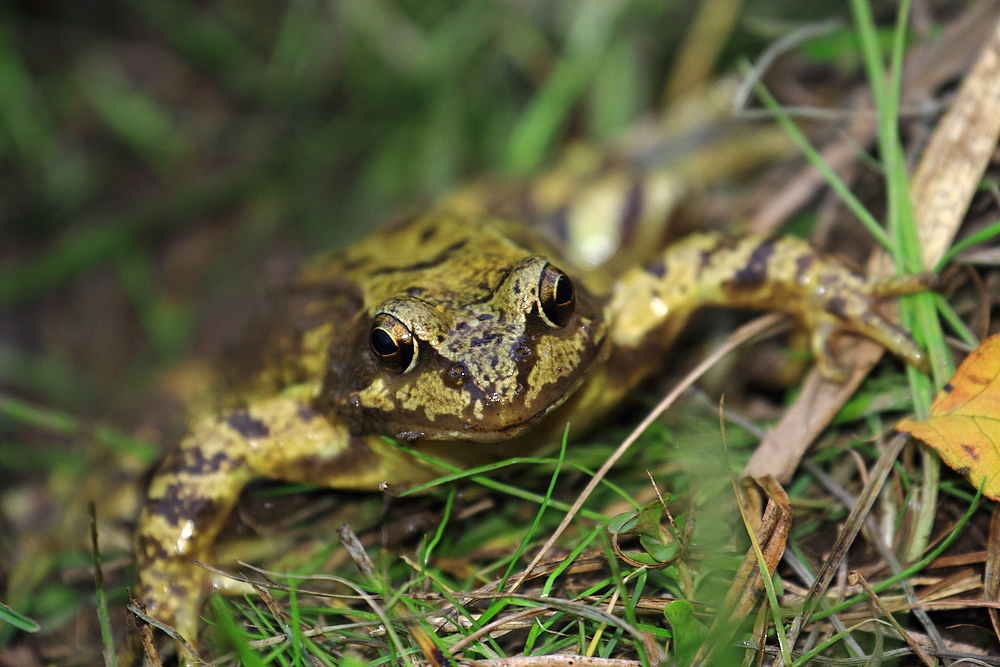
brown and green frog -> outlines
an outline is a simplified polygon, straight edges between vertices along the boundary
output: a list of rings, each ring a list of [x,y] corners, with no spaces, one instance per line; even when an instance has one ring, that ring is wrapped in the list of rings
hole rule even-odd
[[[346,489],[402,488],[435,478],[440,471],[388,444],[387,435],[451,463],[466,466],[530,452],[557,442],[567,424],[577,434],[614,408],[629,391],[659,368],[664,353],[694,310],[711,305],[784,311],[795,315],[811,332],[811,346],[822,371],[831,378],[839,374],[829,343],[839,332],[855,332],[880,342],[911,364],[924,365],[924,356],[907,334],[877,312],[880,299],[925,288],[920,279],[864,279],[795,238],[694,234],[668,246],[649,261],[607,278],[597,270],[580,270],[528,227],[491,217],[441,208],[379,232],[347,249],[318,256],[305,264],[294,282],[277,297],[270,322],[252,335],[254,369],[191,421],[187,434],[167,455],[151,483],[137,533],[138,597],[149,613],[194,641],[203,598],[214,587],[225,587],[225,581],[191,561],[212,562],[213,544],[245,486],[254,478],[265,477]]]

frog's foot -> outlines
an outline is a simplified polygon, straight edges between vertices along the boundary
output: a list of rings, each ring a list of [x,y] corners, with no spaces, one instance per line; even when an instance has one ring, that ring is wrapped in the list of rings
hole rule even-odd
[[[919,369],[926,371],[928,367],[927,357],[907,332],[878,312],[879,302],[896,296],[924,291],[934,284],[933,276],[923,274],[914,276],[875,278],[866,281],[855,276],[842,276],[822,282],[823,286],[812,294],[804,318],[811,331],[811,347],[822,375],[831,381],[844,382],[850,373],[834,361],[832,340],[842,332],[856,333],[878,342],[903,360]]]
[[[193,594],[191,587],[207,582],[208,576],[202,580],[196,575],[186,571],[186,585],[181,585],[165,577],[161,577],[156,574],[141,576],[137,593],[137,598],[143,611],[164,626],[171,629],[191,647],[196,646],[200,619],[200,612],[201,593]],[[183,656],[181,664],[188,664],[192,658],[183,643],[177,642],[178,652]]]
[[[157,561],[157,568],[141,567],[137,598],[144,608],[145,612],[182,640],[175,643],[178,654],[179,665],[200,665],[205,663],[197,656],[199,628],[201,624],[201,605],[207,594],[214,590],[230,596],[253,592],[252,585],[205,568],[197,562],[180,558]],[[144,558],[140,558],[140,564],[144,564]]]

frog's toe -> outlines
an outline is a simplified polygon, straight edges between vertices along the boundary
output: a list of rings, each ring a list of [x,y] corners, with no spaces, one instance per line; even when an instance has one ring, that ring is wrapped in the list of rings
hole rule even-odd
[[[842,383],[848,379],[849,371],[837,364],[833,356],[832,338],[837,332],[837,327],[830,323],[820,323],[814,327],[811,333],[810,344],[817,363],[817,368],[823,377],[831,382]]]
[[[937,288],[940,283],[939,275],[929,272],[904,276],[882,276],[869,278],[867,283],[869,292],[874,298],[878,299],[918,293]]]
[[[249,583],[226,575],[213,573],[209,579],[209,585],[212,590],[217,591],[229,597],[241,596],[255,593],[253,586]]]
[[[867,310],[845,322],[844,329],[858,333],[879,343],[895,355],[922,371],[928,371],[927,355],[920,349],[907,331],[872,310]]]
[[[866,333],[870,337],[880,343],[896,355],[919,370],[926,373],[930,370],[927,355],[917,345],[911,336],[902,329],[890,323],[883,320],[884,327],[880,328],[878,336]]]

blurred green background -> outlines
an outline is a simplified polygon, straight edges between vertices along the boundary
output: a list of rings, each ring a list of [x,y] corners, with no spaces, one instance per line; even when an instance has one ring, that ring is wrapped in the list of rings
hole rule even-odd
[[[0,388],[66,409],[102,412],[133,397],[151,368],[161,368],[187,353],[212,353],[236,335],[247,300],[295,257],[314,249],[344,244],[403,209],[432,200],[454,184],[479,173],[530,174],[571,138],[609,139],[640,118],[662,109],[668,73],[697,7],[696,3],[662,0],[225,0],[205,2],[150,0],[93,1],[3,2],[0,18]],[[845,11],[845,6],[764,1],[746,4],[718,59],[721,72],[801,22]]]
[[[114,2],[44,1],[2,4],[0,18],[0,387],[64,409],[104,412],[132,395],[148,373],[190,351],[210,354],[236,334],[244,305],[288,259],[318,248],[344,244],[405,207],[431,200],[457,181],[482,171],[531,171],[566,137],[587,134],[605,138],[656,106],[664,73],[693,5],[649,0],[532,1],[249,0],[212,2],[133,0]]]

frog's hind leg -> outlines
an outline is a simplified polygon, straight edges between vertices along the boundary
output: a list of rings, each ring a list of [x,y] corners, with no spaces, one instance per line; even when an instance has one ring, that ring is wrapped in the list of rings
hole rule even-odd
[[[879,312],[880,301],[888,297],[926,290],[932,282],[927,275],[899,278],[864,279],[837,262],[820,254],[803,241],[792,237],[734,236],[710,234],[692,234],[669,247],[658,259],[626,274],[617,286],[610,305],[616,324],[611,336],[616,354],[628,359],[628,350],[642,351],[651,345],[666,346],[695,310],[709,305],[788,312],[798,318],[811,333],[811,346],[825,377],[841,381],[846,375],[833,359],[831,340],[842,332],[858,333],[879,342],[906,361],[921,368],[926,366],[926,357],[909,335]]]

